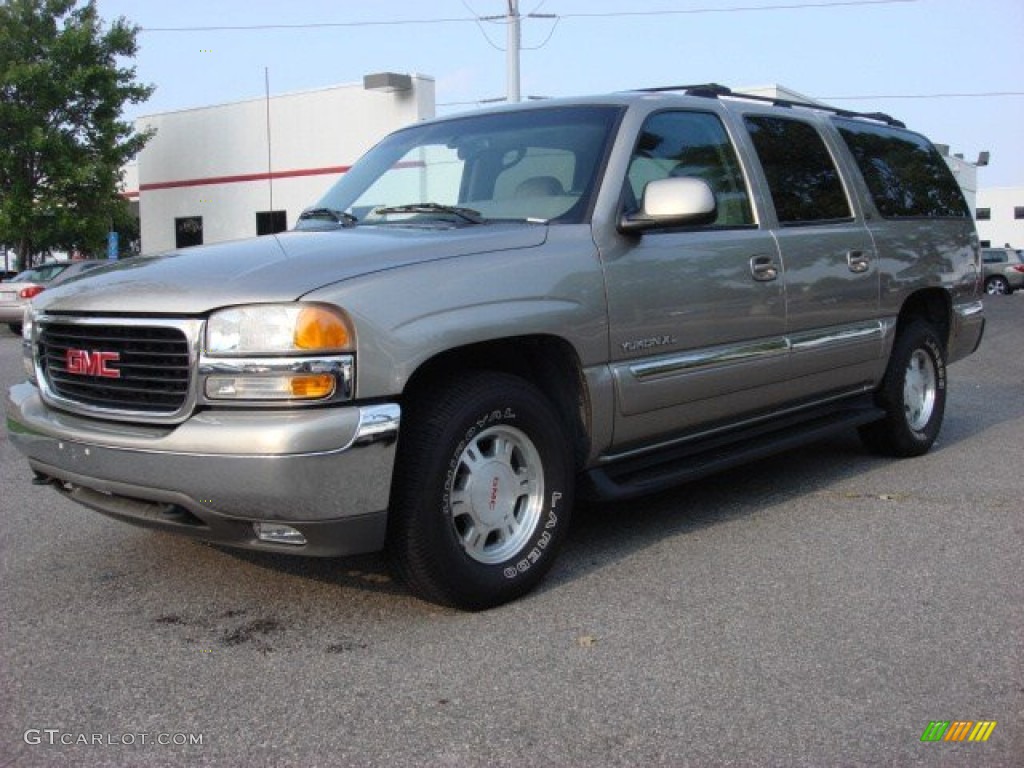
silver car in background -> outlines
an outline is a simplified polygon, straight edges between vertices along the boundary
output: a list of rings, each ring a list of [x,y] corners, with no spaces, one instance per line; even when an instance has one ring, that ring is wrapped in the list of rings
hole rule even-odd
[[[986,293],[990,295],[1008,295],[1024,287],[1024,260],[1019,252],[1009,247],[982,249],[982,256],[984,275],[984,285]]]
[[[54,262],[20,272],[9,281],[0,282],[0,322],[7,324],[13,334],[21,335],[23,315],[32,298],[53,284],[57,284],[97,267],[110,263],[102,260],[79,260],[77,261]]]

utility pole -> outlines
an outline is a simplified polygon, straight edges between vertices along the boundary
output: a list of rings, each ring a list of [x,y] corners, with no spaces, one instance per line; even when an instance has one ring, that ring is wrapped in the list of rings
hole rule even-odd
[[[507,33],[507,102],[515,103],[520,101],[520,54],[521,42],[520,19],[518,4],[518,0],[508,0]]]

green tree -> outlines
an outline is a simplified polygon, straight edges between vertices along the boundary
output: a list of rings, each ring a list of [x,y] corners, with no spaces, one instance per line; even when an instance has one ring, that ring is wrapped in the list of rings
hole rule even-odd
[[[34,254],[51,249],[101,252],[108,229],[122,225],[131,214],[118,191],[122,166],[142,149],[151,134],[135,132],[132,124],[121,119],[124,105],[146,101],[154,87],[137,83],[135,67],[128,65],[137,51],[137,28],[121,17],[105,28],[93,0],[0,0],[0,241],[14,248],[22,267],[29,265]]]

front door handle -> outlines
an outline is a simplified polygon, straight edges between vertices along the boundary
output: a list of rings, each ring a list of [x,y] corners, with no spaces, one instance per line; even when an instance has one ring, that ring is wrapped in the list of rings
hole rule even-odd
[[[777,279],[779,272],[778,267],[773,257],[765,255],[751,256],[750,263],[750,269],[754,280],[762,282],[772,281]]]
[[[868,271],[870,267],[870,259],[869,255],[862,251],[854,250],[847,253],[848,266],[850,271],[856,273],[863,273]]]

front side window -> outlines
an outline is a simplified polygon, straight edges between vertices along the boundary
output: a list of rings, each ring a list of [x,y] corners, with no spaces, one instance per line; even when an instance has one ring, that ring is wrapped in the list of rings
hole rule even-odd
[[[711,113],[671,111],[657,113],[649,117],[642,128],[630,164],[627,176],[626,203],[627,213],[638,210],[647,184],[655,180],[673,177],[691,177],[706,181],[715,194],[718,210],[717,219],[710,225],[716,227],[746,226],[754,224],[748,191],[733,144],[719,118]]]
[[[387,137],[351,168],[309,213],[324,212],[320,220],[304,215],[296,225],[298,229],[321,225],[329,214],[338,223],[379,225],[447,220],[457,223],[485,220],[523,220],[579,224],[590,214],[598,176],[622,109],[606,106],[544,108],[466,117],[413,126]]]
[[[991,220],[991,208],[977,208],[976,213],[976,220],[982,221],[983,220]]]
[[[851,218],[852,212],[836,166],[822,138],[813,126],[803,121],[766,116],[752,115],[744,119],[764,171],[779,223],[784,226],[789,226],[845,220]]]
[[[836,124],[843,139],[849,148],[862,174],[877,208],[884,218],[969,218],[970,212],[956,179],[938,151],[922,136],[901,129],[838,118]],[[976,218],[983,220],[983,209],[978,209]]]

